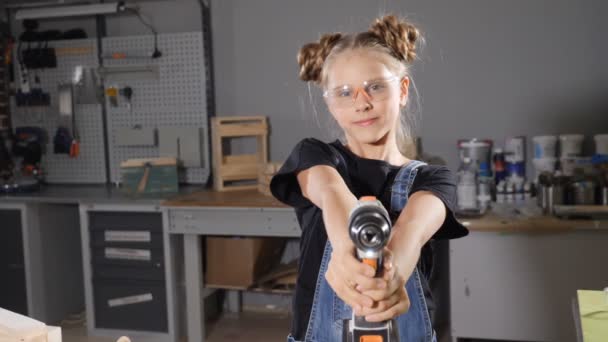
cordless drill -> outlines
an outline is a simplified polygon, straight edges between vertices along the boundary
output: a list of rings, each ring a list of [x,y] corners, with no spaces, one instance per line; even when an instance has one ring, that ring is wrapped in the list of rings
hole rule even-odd
[[[364,196],[358,201],[357,205],[351,212],[349,219],[349,234],[356,247],[356,257],[364,263],[373,267],[376,271],[376,277],[381,277],[383,268],[383,249],[388,243],[392,227],[389,215],[382,203],[372,196]],[[353,311],[353,318],[344,322],[343,342],[395,342],[399,341],[396,323],[392,320],[380,322],[367,322],[364,316],[356,316]]]

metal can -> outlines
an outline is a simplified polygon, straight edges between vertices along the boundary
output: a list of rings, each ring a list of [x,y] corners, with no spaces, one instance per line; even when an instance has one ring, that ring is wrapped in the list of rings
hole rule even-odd
[[[512,137],[507,139],[505,147],[506,157],[506,161],[510,163],[520,163],[525,162],[526,158],[526,140],[524,136],[520,136],[516,137]]]
[[[506,165],[505,154],[501,148],[495,148],[493,155],[493,164],[495,183],[498,184],[502,181],[504,181],[506,177]]]

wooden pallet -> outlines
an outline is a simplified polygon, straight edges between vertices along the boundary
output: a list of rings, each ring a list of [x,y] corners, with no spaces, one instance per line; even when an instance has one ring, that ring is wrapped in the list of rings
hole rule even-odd
[[[266,165],[268,158],[268,129],[267,118],[264,116],[238,116],[234,117],[216,117],[212,118],[212,134],[214,189],[218,191],[248,190],[257,189],[258,176],[258,172],[260,165]],[[244,137],[256,137],[257,145],[256,153],[252,154],[234,155],[225,155],[223,148],[223,139],[242,138]],[[229,182],[247,182],[247,184],[232,184]]]

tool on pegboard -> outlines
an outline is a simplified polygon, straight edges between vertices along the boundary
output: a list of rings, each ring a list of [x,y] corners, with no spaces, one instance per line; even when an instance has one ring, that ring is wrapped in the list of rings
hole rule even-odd
[[[69,155],[73,138],[67,127],[59,126],[56,131],[53,141],[53,147],[54,145],[53,152],[56,154],[67,154]]]
[[[118,88],[114,86],[112,86],[107,88],[106,87],[105,93],[109,100],[111,106],[114,107],[118,107]]]
[[[79,156],[80,152],[80,140],[77,128],[76,117],[76,115],[72,115],[71,120],[71,129],[72,135],[69,150],[69,157],[72,158],[76,158]]]
[[[74,132],[73,138],[71,143],[70,150],[69,154],[70,158],[76,158],[79,156],[80,152],[80,146],[79,137],[74,123],[73,133]]]
[[[80,152],[80,140],[77,128],[76,117],[75,112],[73,116],[72,114],[72,139],[69,152],[69,157],[72,158],[76,158],[79,156]]]
[[[59,84],[58,96],[59,94],[59,110],[60,118],[65,123],[69,123],[70,129],[60,126],[57,130],[54,142],[54,149],[55,153],[67,153],[71,159],[79,156],[79,138],[76,125],[76,117],[74,109],[74,86],[70,83]]]
[[[123,96],[127,101],[127,106],[129,110],[129,113],[132,114],[132,103],[133,91],[132,87],[128,86],[125,86],[119,90],[119,94]]]
[[[17,127],[15,130],[14,141],[12,147],[12,152],[14,156],[21,157],[23,158],[21,162],[21,170],[24,175],[33,176],[39,176],[41,172],[40,164],[43,152],[42,147],[44,145],[46,138],[45,132],[42,128],[33,126],[31,127],[28,126],[24,127]]]

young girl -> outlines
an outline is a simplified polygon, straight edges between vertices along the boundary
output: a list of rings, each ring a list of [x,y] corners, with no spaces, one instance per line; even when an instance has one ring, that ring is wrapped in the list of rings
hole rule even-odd
[[[455,186],[452,174],[445,167],[433,166],[406,158],[399,150],[407,137],[408,127],[402,121],[402,112],[408,101],[409,78],[408,65],[416,56],[415,46],[420,34],[415,27],[391,15],[375,20],[369,31],[351,35],[325,34],[318,43],[303,45],[298,56],[301,80],[319,84],[329,110],[343,131],[345,140],[326,143],[310,138],[299,141],[271,183],[272,194],[279,200],[294,207],[302,230],[298,279],[293,303],[294,315],[289,341],[342,342],[343,320],[350,319],[353,312],[373,322],[396,318],[401,341],[435,341],[435,335],[431,323],[431,292],[427,282],[429,265],[418,260],[429,260],[428,240],[464,237],[468,231],[454,218]],[[389,212],[393,223],[392,235],[385,251],[386,259],[383,278],[374,278],[374,269],[356,259],[354,245],[348,234],[348,217],[358,198],[369,195],[377,197]]]

